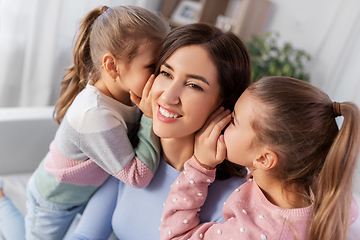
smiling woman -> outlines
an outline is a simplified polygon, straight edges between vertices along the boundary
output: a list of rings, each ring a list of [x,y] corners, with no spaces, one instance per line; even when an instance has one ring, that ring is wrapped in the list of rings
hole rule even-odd
[[[219,99],[219,84],[217,80],[217,69],[206,50],[201,45],[189,45],[181,48],[175,51],[160,67],[160,73],[155,80],[152,90],[153,98],[153,116],[154,114],[153,129],[156,134],[165,138],[170,137],[182,137],[186,136],[193,137],[190,133],[193,133],[201,127],[208,117],[221,103],[221,99]]]
[[[160,138],[162,148],[160,165],[149,185],[145,189],[136,190],[110,177],[89,202],[76,231],[71,239],[83,239],[90,235],[92,239],[106,239],[113,229],[117,237],[122,240],[133,239],[159,239],[159,229],[163,205],[170,190],[171,185],[183,170],[183,164],[192,156],[196,132],[202,127],[209,115],[221,106],[233,109],[236,100],[246,88],[250,82],[251,69],[249,56],[244,44],[231,32],[224,33],[215,27],[199,23],[176,28],[166,36],[162,44],[156,65],[155,80],[151,90],[153,114],[153,130]],[[219,168],[218,178],[209,190],[209,199],[201,209],[199,213],[200,221],[207,221],[224,222],[221,209],[226,198],[237,187],[245,182],[246,170],[241,167],[226,163]]]

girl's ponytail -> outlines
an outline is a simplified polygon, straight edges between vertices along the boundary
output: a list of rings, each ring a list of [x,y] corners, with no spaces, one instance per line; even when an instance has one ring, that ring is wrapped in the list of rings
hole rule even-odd
[[[94,22],[103,12],[107,10],[107,7],[98,7],[93,10],[86,15],[82,20],[79,26],[78,32],[73,51],[73,66],[69,67],[61,82],[62,87],[60,92],[60,96],[55,106],[54,115],[54,119],[60,124],[67,110],[79,92],[84,89],[88,81],[91,72],[93,67],[90,51],[90,36],[92,28]]]
[[[334,141],[326,158],[322,169],[315,184],[315,200],[313,212],[313,217],[310,224],[309,239],[346,239],[350,223],[350,212],[352,195],[353,191],[352,180],[359,152],[360,131],[359,127],[360,115],[358,107],[354,104],[349,102],[345,102],[340,104],[335,102],[332,106],[336,115],[342,115],[344,119],[342,126]]]
[[[253,121],[252,126],[256,135],[254,144],[265,144],[274,148],[279,157],[279,162],[276,176],[283,186],[284,190],[296,193],[308,203],[313,202],[312,215],[309,221],[309,231],[308,238],[312,240],[327,239],[345,240],[348,233],[350,221],[350,210],[353,190],[352,184],[355,167],[358,159],[360,140],[360,110],[355,104],[348,102],[340,103],[332,102],[327,94],[308,83],[299,80],[286,77],[266,77],[257,81],[248,88],[255,98],[264,105],[261,114],[257,114]],[[340,129],[334,119],[340,115],[345,118]]]
[[[79,92],[84,89],[87,83],[94,85],[101,77],[100,71],[104,54],[111,53],[115,58],[128,63],[140,52],[142,46],[148,47],[150,43],[160,45],[162,40],[165,36],[169,29],[168,23],[160,16],[150,11],[140,7],[132,6],[120,6],[109,8],[105,6],[96,8],[87,14],[82,20],[80,24],[73,52],[73,66],[68,69],[62,81],[62,87],[59,99],[55,106],[54,115],[54,119],[60,124],[65,114]]]

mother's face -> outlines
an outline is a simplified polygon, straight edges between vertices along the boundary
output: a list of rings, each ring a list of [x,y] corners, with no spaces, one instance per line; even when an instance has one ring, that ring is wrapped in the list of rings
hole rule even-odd
[[[193,134],[202,127],[208,117],[220,104],[219,94],[220,90],[220,86],[217,80],[218,73],[217,69],[209,55],[205,49],[197,44],[178,48],[160,67],[160,73],[156,78],[152,88],[153,129],[158,136],[164,138],[179,138],[188,136]]]

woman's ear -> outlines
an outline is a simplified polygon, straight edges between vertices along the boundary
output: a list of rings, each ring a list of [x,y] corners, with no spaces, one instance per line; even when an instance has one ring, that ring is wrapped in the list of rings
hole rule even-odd
[[[109,74],[112,79],[116,79],[119,75],[117,63],[117,60],[112,54],[108,53],[106,54],[105,54],[102,60],[102,68]]]
[[[255,168],[265,170],[269,170],[273,168],[277,165],[278,161],[278,155],[273,151],[267,148],[261,152],[261,155],[254,160],[253,164]]]

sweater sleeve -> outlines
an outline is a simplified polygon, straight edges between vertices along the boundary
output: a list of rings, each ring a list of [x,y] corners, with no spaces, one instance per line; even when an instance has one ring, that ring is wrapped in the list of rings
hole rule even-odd
[[[150,182],[152,178],[158,167],[160,159],[160,142],[159,137],[155,135],[152,129],[152,119],[147,118],[144,114],[141,119],[139,131],[138,132],[139,142],[135,150],[135,155],[129,162],[124,169],[113,175],[115,177],[129,185],[133,187],[139,188],[143,188],[147,186]]]
[[[179,176],[172,186],[168,197],[165,203],[162,218],[160,230],[160,240],[171,239],[219,239],[218,236],[211,234],[205,234],[209,231],[213,231],[213,229],[209,229],[215,224],[210,222],[199,225],[200,221],[198,216],[198,212],[203,205],[207,197],[208,187],[215,179],[215,170],[208,170],[199,165],[193,157],[184,164],[185,169]]]
[[[140,127],[138,132],[139,142],[135,150],[133,148],[128,137],[125,126],[112,116],[111,111],[103,111],[106,113],[102,113],[103,119],[101,124],[112,127],[105,130],[87,133],[85,130],[81,130],[79,143],[77,143],[82,152],[104,170],[108,173],[132,187],[139,188],[144,188],[149,184],[158,166],[160,159],[160,142],[158,137],[153,133],[152,126],[152,120],[143,115],[140,121]],[[90,114],[86,120],[95,118]],[[90,121],[83,121],[87,123]],[[86,129],[85,125],[82,126]]]

